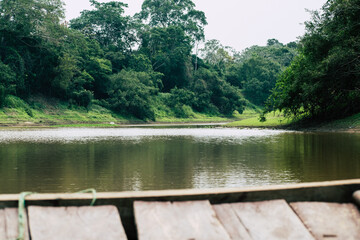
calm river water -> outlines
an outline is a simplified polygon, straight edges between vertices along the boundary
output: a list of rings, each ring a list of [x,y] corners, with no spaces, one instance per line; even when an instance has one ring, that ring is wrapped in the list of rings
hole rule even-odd
[[[0,193],[18,193],[22,191],[51,192],[72,192],[88,188],[94,188],[99,191],[155,190],[166,189],[239,187],[246,186],[294,183],[316,181],[360,178],[360,134],[348,133],[308,133],[271,130],[208,128],[177,128],[161,129],[146,128],[80,129],[20,130],[0,131]]]

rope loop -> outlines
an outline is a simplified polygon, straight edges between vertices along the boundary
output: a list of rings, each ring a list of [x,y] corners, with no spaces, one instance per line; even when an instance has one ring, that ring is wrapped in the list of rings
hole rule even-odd
[[[95,203],[97,199],[96,196],[96,190],[92,188],[88,189],[87,189],[77,192],[78,193],[91,193],[93,194],[93,198],[91,204],[90,202],[90,206],[94,206]]]

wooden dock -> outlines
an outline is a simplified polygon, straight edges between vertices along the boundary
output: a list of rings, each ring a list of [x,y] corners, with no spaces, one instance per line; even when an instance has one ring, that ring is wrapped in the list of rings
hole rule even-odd
[[[360,239],[360,214],[359,209],[355,203],[360,200],[360,192],[356,192],[360,187],[360,180],[272,187],[232,191],[227,190],[212,192],[201,191],[195,194],[194,190],[188,191],[171,191],[131,193],[113,193],[111,198],[109,193],[100,194],[95,207],[83,206],[86,200],[87,204],[91,198],[88,194],[79,199],[80,195],[58,194],[52,195],[40,194],[31,196],[27,199],[24,240],[61,239],[87,240],[108,239],[138,239],[142,240],[161,239],[186,240],[237,239],[267,239]],[[0,195],[0,240],[12,240],[18,237],[18,219],[17,208],[13,207],[15,200],[14,195]],[[260,192],[267,193],[268,199],[258,199]],[[310,192],[328,194],[327,201],[324,195],[310,196]],[[297,201],[292,198],[302,193],[304,197]],[[235,195],[243,197],[235,201],[230,201]],[[357,196],[355,200],[352,196],[355,191]],[[129,222],[129,215],[133,217]]]

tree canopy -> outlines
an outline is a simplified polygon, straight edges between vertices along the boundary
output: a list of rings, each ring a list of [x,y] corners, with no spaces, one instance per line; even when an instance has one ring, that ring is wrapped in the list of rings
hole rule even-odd
[[[360,1],[356,0],[328,0],[321,10],[313,12],[311,21],[306,22],[306,32],[300,42],[300,55],[294,60],[289,68],[282,74],[277,83],[276,87],[267,104],[267,111],[274,109],[284,110],[287,115],[304,115],[311,118],[323,119],[329,119],[343,117],[360,111],[360,5]]]
[[[359,57],[360,7],[359,0],[328,0],[321,11],[313,12],[313,19],[306,23],[306,32],[299,42],[282,43],[276,39],[269,39],[266,46],[253,46],[239,52],[215,39],[206,41],[198,53],[194,46],[204,39],[204,27],[207,23],[205,13],[197,9],[192,0],[144,0],[141,11],[133,16],[127,16],[124,10],[128,5],[119,1],[100,2],[89,0],[94,9],[82,11],[79,17],[71,20],[69,26],[64,20],[64,3],[60,0],[0,0],[0,107],[6,107],[8,95],[14,95],[28,101],[33,96],[39,95],[60,99],[68,103],[69,107],[75,105],[89,109],[95,103],[121,114],[154,121],[159,113],[179,117],[192,117],[197,112],[219,116],[231,116],[236,111],[241,113],[249,103],[263,107],[266,101],[265,112],[280,109],[290,116],[303,115],[319,118],[339,117],[360,111],[360,61]]]
[[[176,26],[180,27],[190,36],[192,40],[197,41],[204,39],[204,27],[207,23],[206,18],[204,12],[195,9],[195,5],[192,0],[144,0],[141,12],[136,16],[140,19],[145,21],[145,23],[148,23],[150,27],[157,27],[166,28],[172,26]]]
[[[135,41],[135,35],[132,29],[130,16],[124,16],[124,8],[129,6],[121,2],[115,1],[101,3],[94,0],[90,0],[91,4],[96,9],[92,10],[85,10],[81,12],[81,16],[70,21],[70,27],[78,30],[88,37],[97,40],[100,46],[110,49],[112,47],[119,51],[130,50]]]

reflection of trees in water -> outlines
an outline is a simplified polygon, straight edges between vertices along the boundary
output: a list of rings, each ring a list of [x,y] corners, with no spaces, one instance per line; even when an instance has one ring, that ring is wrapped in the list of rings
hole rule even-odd
[[[287,133],[276,136],[249,140],[236,143],[217,141],[201,141],[188,137],[152,138],[139,141],[102,141],[96,142],[64,144],[54,143],[47,144],[15,143],[0,145],[0,193],[16,193],[22,191],[55,192],[68,192],[93,187],[100,191],[109,191],[196,188],[237,187],[245,185],[279,184],[289,182],[300,182],[352,178],[360,177],[360,136],[353,134],[338,134]]]
[[[355,134],[331,133],[307,133],[305,134],[293,134],[285,135],[284,142],[284,157],[288,162],[288,164],[292,170],[302,182],[329,180],[356,178],[360,178],[360,136]]]

